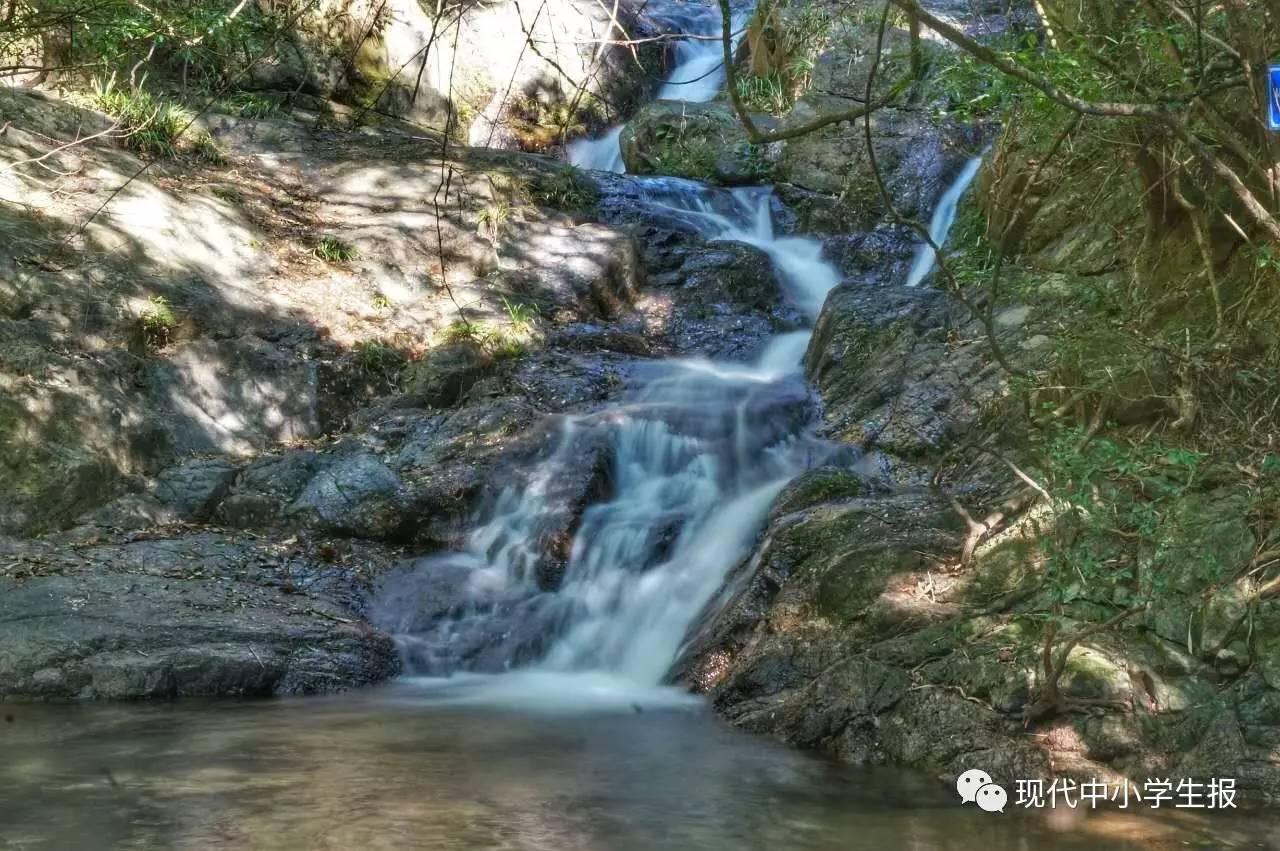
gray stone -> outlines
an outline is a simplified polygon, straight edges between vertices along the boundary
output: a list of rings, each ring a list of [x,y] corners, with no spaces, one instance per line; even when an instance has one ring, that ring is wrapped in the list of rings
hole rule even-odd
[[[34,566],[34,575],[0,577],[0,696],[56,700],[115,700],[169,698],[184,696],[251,696],[326,692],[377,682],[396,673],[398,662],[391,640],[334,598],[295,587],[304,580],[314,589],[339,587],[323,581],[314,561],[281,556],[277,550],[201,534],[187,538],[95,545],[74,550],[50,545],[18,547],[0,540],[4,555]],[[348,578],[340,595],[352,598]]]
[[[404,533],[404,526],[410,519],[406,512],[407,503],[401,481],[386,465],[371,455],[361,454],[339,459],[316,474],[288,510],[289,515],[305,524],[322,530],[376,539],[395,537]]]

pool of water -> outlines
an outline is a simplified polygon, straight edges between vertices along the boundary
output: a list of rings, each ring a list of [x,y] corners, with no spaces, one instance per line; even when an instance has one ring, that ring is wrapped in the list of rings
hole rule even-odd
[[[990,814],[960,804],[952,791],[934,777],[898,771],[857,769],[794,751],[725,727],[701,707],[676,700],[602,704],[569,712],[549,701],[528,707],[462,699],[446,690],[404,683],[333,698],[153,705],[0,707],[0,848],[535,849],[548,851],[658,849],[978,849],[982,851],[1121,848],[1275,847],[1279,835],[1252,817],[1208,819],[1167,811],[1155,817],[1119,814],[1067,817],[1025,812]]]

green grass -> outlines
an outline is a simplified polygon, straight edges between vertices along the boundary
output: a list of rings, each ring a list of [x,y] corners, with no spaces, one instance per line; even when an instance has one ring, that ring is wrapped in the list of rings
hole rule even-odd
[[[211,162],[220,162],[224,158],[208,133],[190,126],[195,114],[177,102],[152,93],[144,88],[129,89],[116,85],[115,77],[95,81],[88,92],[80,96],[85,105],[100,110],[118,122],[122,140],[127,147],[144,154],[157,157],[174,158],[186,153]]]
[[[394,378],[409,360],[402,351],[382,341],[370,339],[357,342],[353,347],[355,363],[362,374],[372,377],[384,378],[390,380]]]
[[[359,252],[356,247],[334,236],[327,235],[322,238],[312,251],[313,256],[328,263],[337,264],[348,262],[359,258]]]
[[[512,327],[517,333],[522,333],[530,328],[532,323],[542,314],[537,304],[521,302],[512,302],[503,296],[502,301]]]
[[[537,204],[564,210],[588,210],[598,201],[598,192],[594,184],[575,167],[565,166],[548,173],[538,175],[529,187],[529,194]]]
[[[144,340],[149,347],[162,348],[170,342],[177,325],[177,320],[168,301],[164,296],[156,295],[149,298],[147,304],[139,315],[139,321],[142,329]]]

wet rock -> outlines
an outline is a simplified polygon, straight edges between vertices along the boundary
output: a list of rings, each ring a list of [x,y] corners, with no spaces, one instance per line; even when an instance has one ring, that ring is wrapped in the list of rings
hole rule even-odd
[[[299,580],[310,573],[315,590],[325,586],[315,562],[286,555],[271,547],[224,540],[208,534],[184,538],[95,545],[72,550],[61,546],[17,544],[0,540],[7,558],[18,556],[32,574],[0,578],[0,692],[2,696],[54,700],[118,700],[170,698],[182,696],[256,696],[327,692],[373,683],[395,674],[398,665],[391,639],[369,626],[337,599],[351,596],[348,589],[336,597],[290,584],[275,587],[263,581],[278,569]],[[350,573],[338,584],[350,589]]]
[[[991,359],[984,331],[944,293],[922,288],[880,288],[846,282],[831,292],[819,317],[806,358],[807,372],[823,397],[827,432],[864,449],[875,447],[908,459],[928,456],[951,443],[976,424],[990,402],[1001,395],[1007,376]],[[951,336],[953,329],[964,329],[963,337],[971,342],[954,344]],[[1009,329],[1001,340],[1013,339],[1017,332]]]
[[[701,248],[690,251],[679,268],[670,274],[677,281],[697,296],[708,300],[722,299],[736,306],[767,310],[779,305],[782,297],[782,287],[769,256],[762,250],[745,244],[726,241],[711,241]]]
[[[730,106],[723,103],[689,103],[678,101],[655,101],[642,108],[625,127],[620,138],[623,159],[629,173],[669,175],[730,185],[765,182],[772,168],[766,149],[750,144],[740,122]],[[765,130],[777,125],[769,116],[758,116],[758,122]]]
[[[840,270],[844,279],[856,279],[863,282],[881,285],[904,280],[917,252],[917,238],[904,226],[882,225],[873,230],[827,237],[823,239],[823,256]]]
[[[888,108],[876,111],[871,120],[876,146],[876,160],[891,200],[901,215],[927,222],[935,202],[970,153],[962,133],[937,124],[926,110]],[[838,199],[843,211],[826,206],[808,224],[813,230],[824,231],[831,224],[869,226],[889,212],[873,176],[862,132],[850,132],[848,125],[833,125],[786,142],[775,167],[775,179],[800,188]],[[800,123],[814,119],[839,106],[823,96],[807,96],[798,103],[786,121]]]
[[[339,459],[316,474],[289,508],[288,512],[295,520],[322,530],[374,539],[396,538],[408,534],[410,519],[406,514],[407,502],[403,484],[387,466],[371,455],[360,454]]]
[[[278,520],[288,506],[298,495],[324,463],[324,456],[312,450],[294,450],[277,455],[262,456],[245,466],[216,510],[217,519],[229,526],[237,528],[251,528],[262,527]]]
[[[648,357],[654,354],[653,347],[647,338],[637,331],[633,331],[587,324],[580,324],[559,329],[547,342],[549,348],[564,348],[582,351],[601,349],[639,357]]]

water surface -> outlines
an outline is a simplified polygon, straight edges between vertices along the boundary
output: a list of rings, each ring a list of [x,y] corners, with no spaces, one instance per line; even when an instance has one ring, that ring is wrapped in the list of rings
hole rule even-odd
[[[1260,822],[1250,816],[1197,822],[1173,812],[1152,820],[1112,815],[1056,824],[1042,815],[985,813],[960,805],[947,787],[930,776],[843,766],[728,729],[702,708],[677,708],[680,698],[573,711],[477,705],[462,691],[402,684],[333,698],[127,706],[6,706],[0,732],[0,847],[50,849],[146,848],[495,849],[634,851],[889,849],[1004,851],[1113,848],[1266,847],[1263,828],[1250,839],[1239,831]]]

